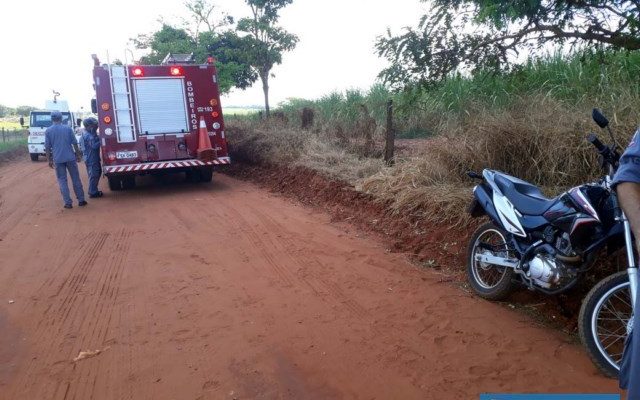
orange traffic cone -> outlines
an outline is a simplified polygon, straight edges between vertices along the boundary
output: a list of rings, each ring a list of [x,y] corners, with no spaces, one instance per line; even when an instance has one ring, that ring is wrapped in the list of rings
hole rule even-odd
[[[206,124],[203,117],[200,118],[199,133],[199,142],[197,152],[197,158],[202,161],[213,161],[215,158],[215,152],[212,147],[210,139],[207,131]]]

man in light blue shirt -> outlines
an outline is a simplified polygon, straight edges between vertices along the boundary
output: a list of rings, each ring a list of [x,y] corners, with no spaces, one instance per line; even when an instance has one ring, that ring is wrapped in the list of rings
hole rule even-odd
[[[51,112],[51,117],[53,124],[45,131],[45,149],[48,162],[50,168],[55,168],[56,175],[64,203],[64,208],[68,209],[72,209],[72,202],[69,191],[67,180],[67,170],[71,178],[74,190],[79,206],[84,206],[88,203],[85,201],[83,189],[78,170],[77,162],[81,160],[81,154],[78,148],[78,144],[73,131],[69,126],[62,124],[62,114],[57,111]]]
[[[83,120],[84,130],[82,135],[81,142],[85,164],[88,173],[89,183],[88,193],[90,198],[97,198],[103,196],[103,192],[98,189],[98,183],[102,172],[100,158],[100,140],[97,134],[98,122],[95,118],[90,117]]]

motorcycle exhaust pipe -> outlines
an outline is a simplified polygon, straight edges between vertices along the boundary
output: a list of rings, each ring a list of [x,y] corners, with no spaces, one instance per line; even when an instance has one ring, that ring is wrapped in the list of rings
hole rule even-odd
[[[567,263],[577,263],[583,260],[582,259],[580,256],[567,257],[569,256],[564,256],[557,254],[555,256],[557,260]]]

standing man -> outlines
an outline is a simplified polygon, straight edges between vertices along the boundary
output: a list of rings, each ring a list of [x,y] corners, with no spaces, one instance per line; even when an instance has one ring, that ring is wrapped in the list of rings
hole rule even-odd
[[[640,251],[640,128],[635,134],[627,149],[621,157],[619,168],[611,185],[615,185],[620,204],[628,219],[637,245]],[[627,400],[640,400],[640,315],[636,314],[631,332],[627,340],[621,364],[620,379],[620,387],[627,390]],[[638,295],[634,309],[637,314],[640,309],[640,295]]]
[[[62,114],[58,111],[53,111],[51,114],[53,125],[46,130],[45,135],[45,147],[47,159],[51,169],[55,168],[56,175],[64,203],[64,208],[68,209],[72,209],[72,202],[69,191],[67,180],[67,170],[71,178],[74,190],[79,206],[87,206],[84,196],[83,189],[78,170],[77,162],[81,161],[81,156],[76,138],[72,129],[67,125],[62,125]]]
[[[98,198],[103,196],[103,192],[98,189],[98,183],[101,176],[100,147],[100,140],[97,134],[98,122],[95,118],[90,117],[83,120],[84,130],[81,140],[84,153],[84,159],[87,170],[89,181],[88,193],[90,198]]]

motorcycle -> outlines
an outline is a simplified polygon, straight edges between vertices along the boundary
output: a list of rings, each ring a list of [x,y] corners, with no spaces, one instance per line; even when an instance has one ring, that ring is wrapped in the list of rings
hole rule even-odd
[[[579,335],[591,359],[602,372],[611,377],[617,377],[625,340],[633,323],[633,306],[637,290],[637,268],[634,253],[634,244],[629,224],[618,203],[617,195],[610,185],[619,164],[620,154],[606,117],[595,108],[592,114],[594,120],[602,129],[607,128],[612,140],[612,145],[604,145],[595,134],[590,134],[587,139],[598,152],[605,175],[596,181],[575,187],[554,198],[546,198],[539,188],[525,181],[495,170],[485,169],[481,175],[471,171],[466,175],[481,182],[473,188],[473,199],[468,210],[473,217],[487,217],[491,221],[479,227],[473,234],[469,244],[467,270],[469,283],[476,294],[488,300],[502,300],[519,285],[550,295],[563,293],[575,286],[594,266],[597,253],[606,247],[610,253],[624,246],[626,253],[627,270],[611,275],[597,284],[583,300],[579,316]]]

